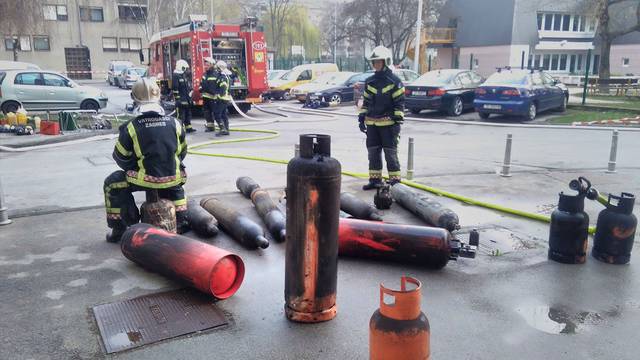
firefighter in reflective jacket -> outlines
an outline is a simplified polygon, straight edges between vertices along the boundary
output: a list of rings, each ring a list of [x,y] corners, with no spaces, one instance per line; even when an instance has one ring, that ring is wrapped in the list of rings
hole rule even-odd
[[[369,164],[369,183],[363,186],[364,191],[382,186],[382,151],[384,150],[390,185],[400,182],[400,166],[397,149],[400,135],[400,127],[404,118],[404,88],[400,79],[392,73],[391,67],[392,61],[392,55],[390,50],[382,46],[374,48],[369,60],[376,73],[365,81],[363,96],[363,105],[359,114],[359,128],[367,137],[366,142]]]
[[[215,131],[215,101],[217,98],[217,81],[218,83],[217,73],[215,69],[215,59],[208,57],[204,59],[207,69],[201,80],[200,86],[199,90],[203,99],[203,109],[206,122],[205,129],[206,132]]]
[[[160,90],[155,82],[142,78],[134,84],[131,95],[135,102],[137,117],[120,126],[118,139],[114,147],[113,158],[122,170],[115,171],[105,179],[104,186],[105,202],[108,227],[113,230],[107,236],[107,242],[118,242],[127,227],[138,222],[140,217],[132,192],[157,189],[160,197],[174,202],[176,209],[176,218],[179,232],[185,231],[188,225],[186,217],[187,202],[183,187],[186,180],[185,168],[182,162],[187,152],[187,144],[185,138],[185,129],[178,119],[164,115],[164,111],[160,104]]]
[[[216,95],[217,97],[215,103],[215,119],[219,126],[220,130],[217,136],[224,135],[229,135],[228,107],[232,97],[229,95],[230,79],[228,75],[232,73],[227,68],[227,63],[221,60],[216,63],[217,90]]]
[[[192,112],[191,114],[192,99],[191,101],[192,88],[189,80],[187,74],[190,65],[184,60],[181,59],[176,61],[175,69],[172,78],[172,88],[178,116],[185,127],[187,133],[195,132],[191,124]]]

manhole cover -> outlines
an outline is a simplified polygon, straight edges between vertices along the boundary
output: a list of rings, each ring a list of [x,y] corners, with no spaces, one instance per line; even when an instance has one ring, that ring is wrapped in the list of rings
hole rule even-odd
[[[132,299],[93,307],[93,312],[97,322],[106,350],[108,354],[195,332],[226,325],[227,322],[223,314],[214,304],[211,298],[194,290],[188,289],[182,289],[173,291],[147,295]]]

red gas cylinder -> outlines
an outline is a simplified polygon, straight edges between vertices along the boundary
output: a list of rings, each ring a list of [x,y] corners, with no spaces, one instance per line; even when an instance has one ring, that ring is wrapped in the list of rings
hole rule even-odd
[[[239,288],[243,280],[245,268],[242,259],[238,256],[209,244],[184,236],[168,232],[143,223],[130,226],[122,236],[121,249],[125,257],[145,268],[186,284],[219,299],[225,299],[233,295]]]

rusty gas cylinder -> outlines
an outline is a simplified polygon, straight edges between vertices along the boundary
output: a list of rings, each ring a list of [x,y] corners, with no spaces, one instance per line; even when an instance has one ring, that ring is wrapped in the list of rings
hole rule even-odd
[[[430,356],[430,329],[429,322],[426,316],[421,310],[421,282],[415,279],[404,275],[401,279],[401,287],[399,291],[386,288],[380,283],[380,308],[373,313],[369,324],[370,334],[369,338],[370,360],[428,360]]]
[[[176,211],[174,203],[169,200],[159,198],[157,190],[154,189],[146,191],[146,201],[141,206],[140,212],[141,214],[141,222],[146,223],[173,233],[177,233]]]
[[[597,222],[596,232],[594,236],[594,243],[592,251],[592,256],[598,260],[612,264],[625,264],[629,262],[636,232],[637,223],[637,219],[633,213],[635,198],[633,194],[627,193],[623,193],[619,196],[609,195],[606,208],[600,212]],[[613,199],[617,204],[612,203]]]
[[[330,157],[330,136],[326,135],[308,134],[300,136],[300,154],[288,163],[286,192],[287,200],[286,229],[285,289],[285,313],[288,319],[293,321],[311,323],[330,320],[336,316],[336,300],[337,268],[338,250],[338,226],[340,207],[341,166],[338,161]]]

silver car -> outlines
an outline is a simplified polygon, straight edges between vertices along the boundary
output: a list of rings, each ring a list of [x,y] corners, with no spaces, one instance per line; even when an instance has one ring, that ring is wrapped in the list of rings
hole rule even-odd
[[[58,110],[81,109],[98,111],[107,106],[108,98],[100,89],[93,87],[80,85],[58,73],[50,71],[24,70],[0,71],[0,110],[4,112],[14,112],[21,106],[28,110]]]
[[[125,69],[120,72],[116,78],[116,85],[120,88],[131,89],[133,85],[139,78],[144,76],[146,72],[146,69],[141,67],[130,67]]]

